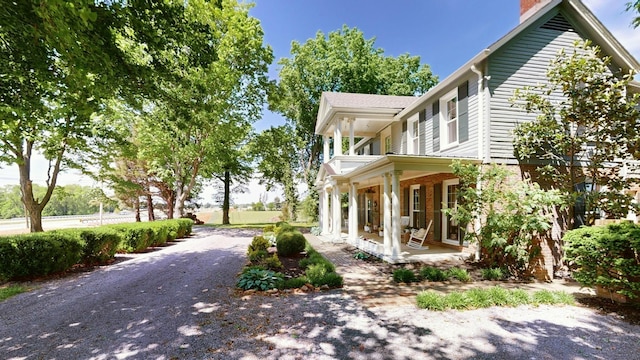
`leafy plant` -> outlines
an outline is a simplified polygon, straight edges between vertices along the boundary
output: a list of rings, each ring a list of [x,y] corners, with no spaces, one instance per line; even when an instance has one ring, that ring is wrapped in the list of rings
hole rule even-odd
[[[369,258],[371,256],[366,253],[361,251],[353,255],[353,258],[359,260],[365,260]]]
[[[276,240],[276,246],[278,254],[285,257],[299,254],[301,252],[305,249],[306,241],[303,234],[296,230],[287,230],[279,233]]]
[[[640,250],[640,226],[626,222],[621,224],[611,224],[606,226],[590,227],[584,227],[567,232],[563,238],[565,245],[565,259],[570,267],[574,269],[572,275],[574,279],[584,286],[600,286],[611,291],[633,298],[640,296]]]
[[[466,269],[458,268],[451,268],[447,270],[447,277],[450,278],[454,278],[462,282],[469,282],[472,280]]]
[[[237,283],[237,287],[244,290],[254,289],[264,291],[275,288],[276,286],[283,278],[282,274],[269,270],[253,268],[246,271],[241,274]]]
[[[501,268],[484,268],[482,269],[481,270],[481,275],[483,279],[488,280],[501,280],[505,278],[505,275]]]
[[[267,251],[267,250],[271,245],[269,241],[262,236],[254,236],[251,243],[248,248],[248,253],[250,253],[253,251],[262,250]]]
[[[312,234],[316,236],[319,236],[321,233],[321,228],[317,226],[313,226],[315,227],[311,227],[310,232]]]
[[[412,270],[404,268],[402,268],[394,270],[393,275],[393,280],[398,283],[402,283],[400,282],[407,283],[416,282],[417,280],[415,273]]]
[[[277,288],[280,289],[292,289],[299,288],[305,285],[305,284],[309,283],[309,280],[304,276],[299,276],[301,277],[291,278],[285,279],[279,282],[278,281]]]
[[[260,263],[268,256],[268,252],[265,250],[250,250],[248,254],[249,261],[254,264]]]
[[[265,257],[260,263],[263,265],[268,269],[273,270],[277,270],[283,268],[283,264],[282,263],[278,257],[276,253],[271,256]]]
[[[430,281],[446,281],[448,278],[448,274],[441,270],[437,268],[429,266],[425,266],[420,269],[420,276]]]

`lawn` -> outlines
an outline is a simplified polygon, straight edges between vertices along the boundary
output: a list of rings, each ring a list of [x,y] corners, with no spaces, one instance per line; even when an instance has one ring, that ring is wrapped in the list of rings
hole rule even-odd
[[[275,223],[280,221],[279,216],[281,215],[281,211],[237,211],[233,210],[229,212],[231,227],[235,225],[240,225],[243,227],[247,227],[244,225],[252,225],[248,227],[256,227],[260,228],[266,225]],[[222,211],[212,211],[206,212],[197,213],[198,218],[205,222],[205,224],[214,225],[220,225],[222,222]],[[299,221],[297,222],[289,222],[293,225],[305,227],[313,226],[313,224]]]

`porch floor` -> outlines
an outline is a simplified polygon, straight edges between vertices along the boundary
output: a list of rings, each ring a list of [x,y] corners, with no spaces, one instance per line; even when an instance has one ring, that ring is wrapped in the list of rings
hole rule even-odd
[[[463,252],[440,245],[426,242],[424,245],[430,247],[427,249],[416,249],[408,247],[405,243],[400,243],[400,256],[396,263],[401,263],[422,262],[427,263],[444,261],[449,260],[466,260],[471,254]],[[358,233],[359,237],[378,243],[381,249],[384,245],[384,238],[378,235],[378,233],[371,233],[360,230]],[[343,243],[349,244],[347,232],[343,232],[341,238],[343,239]],[[321,237],[324,241],[332,241],[324,237]],[[373,255],[380,257],[379,254],[373,253]],[[363,252],[368,249],[362,248]]]

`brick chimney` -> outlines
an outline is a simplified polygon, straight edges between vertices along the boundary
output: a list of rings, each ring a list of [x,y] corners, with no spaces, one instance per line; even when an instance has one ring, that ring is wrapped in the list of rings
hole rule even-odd
[[[551,2],[551,0],[520,0],[520,23],[524,22],[527,19],[538,11],[547,4]]]

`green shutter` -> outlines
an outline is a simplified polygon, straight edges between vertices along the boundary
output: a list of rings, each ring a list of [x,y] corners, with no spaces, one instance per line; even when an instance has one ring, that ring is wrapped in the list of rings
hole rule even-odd
[[[403,216],[410,216],[410,191],[409,187],[405,187],[403,190],[404,206]]]
[[[469,137],[468,108],[468,81],[467,81],[458,87],[458,119],[459,143],[467,141]]]
[[[433,152],[438,152],[440,148],[439,145],[440,142],[439,137],[439,132],[440,134],[439,127],[440,123],[439,116],[439,102],[437,101],[432,104],[432,113],[433,135]]]
[[[442,203],[442,183],[438,183],[433,186],[434,211],[433,217],[434,233],[434,241],[441,241],[441,233],[442,225],[441,227],[442,219],[441,213]]]
[[[419,132],[419,142],[418,147],[419,145],[418,154],[421,155],[425,155],[426,146],[425,145],[425,138],[424,134],[426,121],[426,109],[423,110],[419,112],[419,127],[418,125]]]

